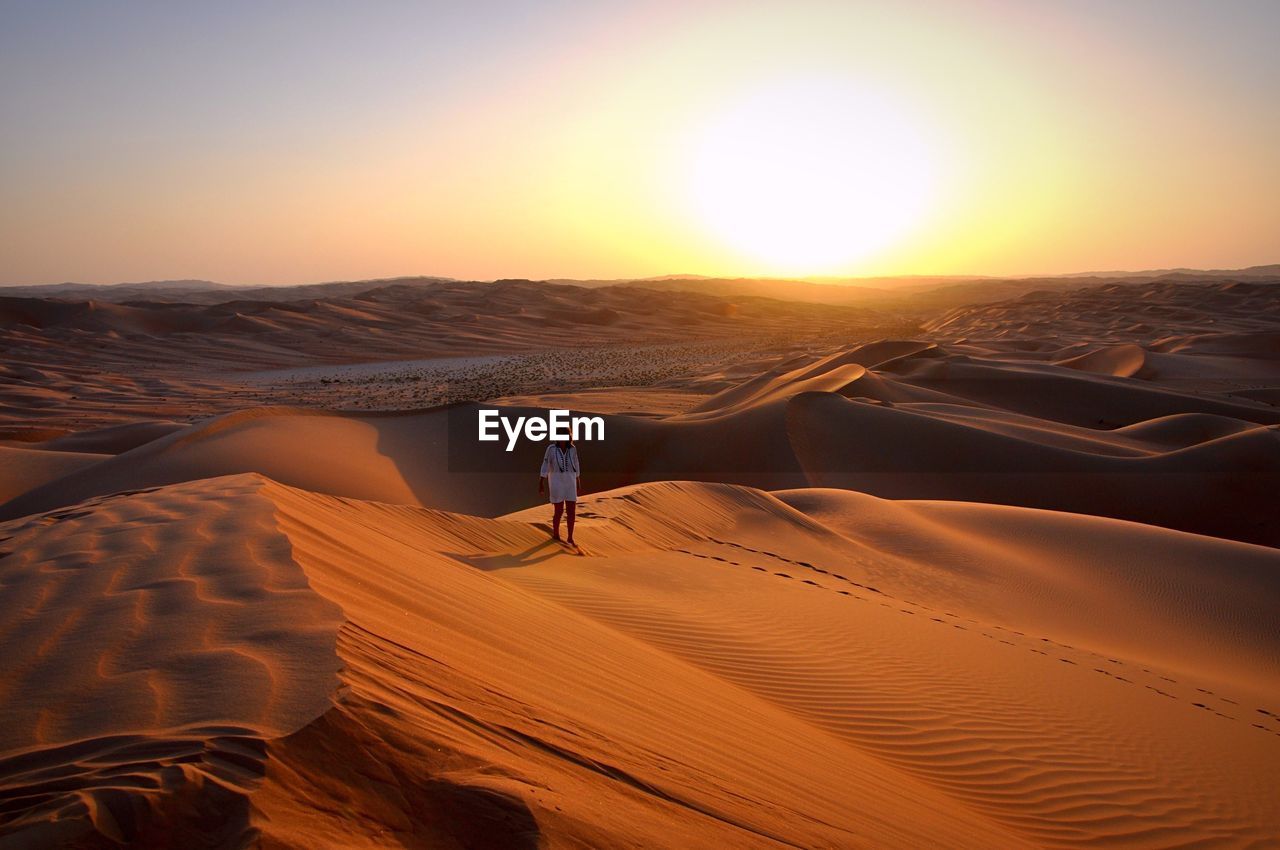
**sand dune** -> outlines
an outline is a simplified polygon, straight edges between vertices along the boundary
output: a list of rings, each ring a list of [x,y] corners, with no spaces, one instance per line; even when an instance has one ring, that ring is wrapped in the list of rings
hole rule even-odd
[[[809,362],[807,357],[786,358],[742,382],[724,390],[686,412],[682,419],[698,418],[699,414],[721,414],[811,391],[843,391],[867,375],[867,367],[888,365],[903,357],[918,356],[931,357],[935,349],[931,344],[908,340],[882,340],[858,346]]]
[[[780,495],[724,485],[654,483],[584,500],[580,558],[545,541],[544,513],[490,519],[322,496],[244,475],[119,495],[0,526],[16,553],[1,561],[5,607],[25,612],[0,638],[19,675],[2,695],[9,723],[0,760],[4,831],[11,842],[144,842],[156,846],[372,847],[376,846],[919,847],[1262,845],[1280,826],[1272,785],[1280,778],[1280,637],[1269,614],[1280,601],[1280,557],[1272,550],[1106,520],[970,505],[889,502],[846,492],[799,490]],[[1097,617],[1096,605],[1133,615]]]
[[[338,609],[312,592],[274,525],[272,506],[254,481],[225,480],[178,490],[135,493],[2,526],[6,557],[0,561],[6,616],[0,635],[8,667],[1,692],[6,721],[0,734],[0,817],[10,846],[110,846],[112,841],[164,847],[235,846],[246,814],[243,792],[262,776],[266,738],[285,735],[326,711],[336,684]]]
[[[1013,504],[1126,518],[1218,536],[1273,544],[1277,543],[1277,496],[1274,484],[1280,474],[1280,434],[1273,428],[1256,428],[1196,445],[1137,457],[1116,456],[1110,446],[1064,447],[991,428],[983,420],[954,421],[902,409],[859,404],[832,395],[798,396],[789,408],[797,455],[811,485],[858,490],[892,498],[935,498]]]
[[[291,485],[328,494],[433,507],[492,516],[538,503],[537,473],[544,446],[524,441],[509,456],[500,445],[475,442],[474,404],[392,414],[341,414],[293,408],[267,408],[214,418],[34,489],[0,507],[0,516],[10,518],[75,503],[91,496],[244,472],[259,472]],[[769,486],[803,486],[807,480],[788,447],[785,425],[785,402],[752,408],[734,416],[732,422],[669,422],[621,416],[606,416],[607,444],[582,449],[593,465],[584,482],[585,489],[596,490],[647,480],[690,476],[700,469],[718,479]],[[463,444],[450,446],[449,416],[466,416]],[[540,413],[539,409],[505,407],[506,416]],[[733,441],[725,440],[726,427],[741,430]],[[341,451],[327,452],[327,446],[342,446]]]
[[[1148,368],[1147,353],[1141,346],[1131,343],[1102,347],[1089,352],[1057,361],[1058,365],[1089,372],[1117,377],[1138,377]]]
[[[0,502],[7,501],[35,488],[79,470],[92,466],[109,455],[77,452],[37,450],[16,446],[0,446]]]
[[[120,454],[151,441],[183,429],[185,424],[168,421],[138,421],[119,425],[80,431],[62,436],[31,446],[46,450],[68,452],[85,452],[105,454]]]
[[[310,288],[287,299],[161,286],[169,300],[0,299],[0,488],[0,646],[10,668],[0,688],[0,848],[772,847],[1266,847],[1280,834],[1280,543],[1280,335],[1271,284],[1175,279],[999,284],[1016,298],[961,308],[913,330],[904,314],[635,288],[408,281]],[[602,412],[607,439],[584,444],[577,554],[552,543],[535,480],[542,444],[478,444],[473,423],[481,402],[523,416],[552,405]]]
[[[776,492],[777,498],[858,544],[878,552],[885,573],[875,580],[892,584],[915,599],[934,605],[963,604],[971,613],[1010,627],[1051,630],[1065,639],[1109,648],[1202,678],[1214,678],[1246,688],[1260,676],[1273,683],[1280,683],[1280,656],[1276,652],[1277,627],[1271,601],[1277,587],[1276,553],[1268,549],[1113,520],[1047,511],[967,503],[884,500],[845,490],[806,489]]]
[[[1280,309],[1280,287],[1268,282],[1225,281],[1218,283],[1195,283],[1166,280],[1137,284],[1110,283],[1054,292],[1037,291],[996,303],[962,306],[924,325],[928,333],[951,339],[1000,339],[1004,338],[1095,339],[1143,342],[1158,336],[1205,333],[1205,324],[1212,324],[1216,333],[1238,333],[1275,332],[1275,316]]]
[[[183,419],[239,409],[261,393],[244,385],[244,373],[285,367],[516,352],[526,353],[558,348],[717,341],[726,345],[783,335],[807,337],[908,325],[898,314],[861,307],[791,302],[754,296],[729,297],[690,292],[665,292],[625,286],[594,288],[516,280],[484,284],[434,279],[410,282],[377,282],[316,288],[313,297],[272,297],[269,289],[252,292],[256,297],[231,300],[227,290],[209,290],[222,298],[216,304],[132,299],[126,302],[0,296],[0,346],[7,354],[0,371],[0,429],[41,424],[75,429],[147,419]]]
[[[928,330],[917,346],[945,342],[952,361],[962,355],[1032,363],[1063,363],[1087,373],[1129,376],[1179,392],[1246,392],[1235,400],[1271,398],[1262,391],[1280,384],[1272,283],[1123,282],[1099,286],[1086,279],[1062,280],[1062,287],[992,304],[963,307],[939,318],[921,291],[878,309],[623,286],[587,287],[520,281],[485,284],[435,280],[346,284],[280,292],[211,290],[218,303],[0,298],[0,344],[9,355],[0,367],[0,438],[46,439],[51,428],[67,431],[146,420],[191,421],[244,408],[278,404],[398,410],[460,400],[507,398],[525,401],[610,386],[714,394],[771,371],[791,355],[810,361],[847,352],[854,340]],[[257,371],[491,354],[532,354],[559,350],[581,352],[580,356],[543,358],[514,373],[442,376],[404,373],[356,384],[343,379],[267,385],[252,377]],[[719,357],[650,347],[716,346]],[[697,405],[693,399],[677,411],[668,397],[653,410],[669,415]],[[904,352],[918,362],[923,352]]]
[[[743,484],[770,489],[811,486],[845,488],[890,498],[959,500],[1028,506],[1113,517],[1268,545],[1280,544],[1280,432],[1280,410],[1219,395],[1180,393],[1141,380],[1102,376],[1059,363],[980,357],[917,341],[883,341],[852,347],[824,357],[790,357],[678,414],[658,418],[606,414],[606,443],[582,447],[589,491],[672,478]],[[34,488],[0,507],[0,517],[10,518],[117,491],[243,472],[259,472],[292,486],[332,494],[493,516],[533,504],[540,446],[523,442],[512,454],[474,442],[474,404],[374,415],[342,414],[293,408],[263,408],[219,417],[145,443],[126,453]],[[508,415],[531,415],[537,409],[506,407]]]

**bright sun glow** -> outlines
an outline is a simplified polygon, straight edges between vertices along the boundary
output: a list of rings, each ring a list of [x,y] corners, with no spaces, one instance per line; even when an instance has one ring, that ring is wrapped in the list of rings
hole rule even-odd
[[[934,159],[922,133],[905,112],[884,97],[835,80],[802,79],[760,88],[713,117],[695,143],[689,185],[698,218],[713,235],[744,257],[776,273],[809,274],[836,272],[905,236],[929,212],[935,193]]]

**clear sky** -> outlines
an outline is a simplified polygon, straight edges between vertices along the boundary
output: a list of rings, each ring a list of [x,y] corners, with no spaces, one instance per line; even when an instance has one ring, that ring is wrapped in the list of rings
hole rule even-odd
[[[722,275],[1024,274],[1183,266],[1224,268],[1280,261],[1280,1],[1271,0],[1159,0],[811,2],[586,2],[53,2],[0,0],[0,283],[204,278],[234,283],[284,283],[421,274],[463,277],[633,277],[677,272]]]

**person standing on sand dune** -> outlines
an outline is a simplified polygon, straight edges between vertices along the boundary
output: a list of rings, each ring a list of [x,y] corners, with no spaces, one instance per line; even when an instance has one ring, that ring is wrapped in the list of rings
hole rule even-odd
[[[575,520],[578,478],[580,474],[578,455],[572,440],[551,442],[544,454],[539,481],[539,494],[542,493],[545,481],[550,501],[554,507],[552,540],[560,541],[560,523],[567,504],[567,545],[576,546],[573,535]]]

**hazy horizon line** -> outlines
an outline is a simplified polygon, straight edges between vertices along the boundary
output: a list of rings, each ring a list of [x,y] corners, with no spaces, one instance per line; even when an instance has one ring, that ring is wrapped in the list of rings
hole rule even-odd
[[[504,276],[488,278],[419,273],[363,278],[351,277],[288,283],[232,283],[197,277],[162,277],[111,282],[72,280],[37,283],[2,283],[0,289],[70,286],[117,287],[180,283],[204,284],[233,289],[276,288],[423,279],[478,283],[493,283],[512,280],[527,280],[535,282],[630,282],[678,280],[772,281],[810,283],[820,285],[850,285],[857,281],[931,280],[946,279],[997,280],[1019,280],[1047,278],[1161,275],[1186,273],[1229,274],[1276,267],[1280,275],[1280,262],[1254,264],[1232,268],[1206,268],[1179,266],[1149,269],[1119,269],[1009,274],[995,274],[976,272],[911,273],[872,275],[828,275],[806,276],[713,274],[695,272],[676,272],[657,275],[602,277],[582,277],[562,276],[534,277]]]

